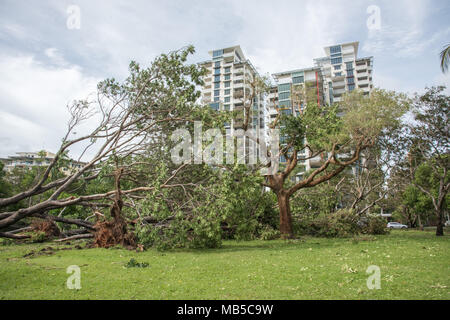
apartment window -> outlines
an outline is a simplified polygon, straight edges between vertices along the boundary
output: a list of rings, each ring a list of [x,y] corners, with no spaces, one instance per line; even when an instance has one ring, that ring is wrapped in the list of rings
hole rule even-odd
[[[283,111],[282,109],[282,114],[287,115],[291,115],[292,114],[292,110],[290,109],[284,109]]]
[[[214,78],[214,82],[219,82],[220,80],[220,75],[215,75]]]
[[[226,67],[225,69],[225,73],[230,73],[231,71],[231,67]]]
[[[355,85],[353,84],[349,84],[348,86],[348,90],[351,91],[353,91],[355,89]]]
[[[214,102],[218,102],[219,101],[219,97],[214,97]]]
[[[230,102],[230,97],[225,97],[224,100],[225,104],[226,103]]]
[[[225,112],[226,111],[230,111],[230,104],[225,104],[224,107]],[[226,98],[225,99],[226,101]]]
[[[214,50],[213,53],[213,57],[218,57],[223,55],[223,49],[221,50]]]
[[[354,77],[351,77],[347,78],[347,83],[350,84],[354,84]]]
[[[217,68],[220,67],[221,62],[220,61],[216,61],[215,63],[215,67]]]
[[[216,75],[220,75],[220,66],[219,68],[215,68],[214,70],[214,74]]]
[[[292,78],[293,84],[303,83],[304,81],[304,76],[296,76],[298,77],[294,77]]]
[[[226,89],[224,93],[224,95],[230,95],[230,89]]]
[[[217,110],[219,110],[219,103],[211,103],[210,105],[212,109]]]
[[[342,57],[342,54],[340,53],[334,53],[336,54],[331,54],[330,57],[333,58]]]
[[[335,65],[334,68],[334,70],[341,70],[341,65]]]
[[[336,71],[335,76],[342,76],[342,72],[337,72]]]
[[[350,77],[348,76],[353,76],[354,74],[353,75],[353,70],[347,70],[347,76]]]
[[[220,82],[215,82],[214,85],[215,89],[221,88],[220,87]]]
[[[282,84],[278,85],[278,92],[289,91],[290,91],[290,84],[288,83],[284,84]]]
[[[331,58],[331,64],[341,64],[342,62],[342,57],[337,57],[339,58]]]
[[[231,81],[227,81],[223,84],[225,84],[225,88],[231,87],[230,86]]]
[[[232,75],[228,74],[226,75],[225,75],[224,79],[226,80],[230,80],[231,76]]]
[[[279,93],[279,100],[285,100],[290,98],[290,92],[283,92]]]
[[[285,100],[287,101],[280,101],[279,103],[279,107],[282,108],[290,108],[291,106],[291,101],[289,100]]]
[[[353,69],[353,62],[346,62],[346,69],[349,70]]]
[[[220,90],[214,90],[214,96],[219,96],[220,94]]]
[[[341,51],[341,46],[339,45],[335,46],[330,47],[330,52],[331,54],[340,53]]]

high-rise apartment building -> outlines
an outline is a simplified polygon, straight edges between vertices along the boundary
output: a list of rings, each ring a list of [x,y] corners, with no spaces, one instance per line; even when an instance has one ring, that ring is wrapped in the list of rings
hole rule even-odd
[[[269,95],[269,119],[274,120],[279,112],[286,114],[292,114],[296,115],[301,114],[306,103],[313,101],[318,103],[318,105],[323,105],[325,102],[322,71],[319,67],[314,67],[312,68],[308,68],[282,72],[273,74],[272,76],[277,84],[271,88]]]
[[[343,94],[358,88],[368,95],[373,87],[372,81],[373,57],[358,58],[359,41],[324,47],[326,56],[314,59],[314,67],[305,68],[271,74],[276,83],[271,89],[267,97],[267,104],[262,93],[257,93],[253,96],[253,90],[252,83],[258,74],[255,68],[245,57],[240,46],[236,46],[210,51],[211,59],[199,64],[207,69],[207,74],[204,78],[204,85],[202,89],[202,102],[209,105],[216,110],[244,110],[244,105],[252,103],[249,128],[256,130],[258,137],[266,137],[267,122],[271,123],[279,113],[300,115],[308,102],[316,102],[319,106],[339,102]],[[303,169],[307,170],[320,166],[321,160],[319,156],[303,163]],[[227,126],[232,130],[241,128],[244,112]],[[285,162],[285,158],[281,157],[280,162]],[[253,101],[249,102],[250,97],[254,97]],[[308,156],[304,154],[300,156]]]
[[[357,58],[358,52],[359,42],[353,42],[325,47],[326,56],[320,58],[314,59],[315,66],[321,68],[324,76],[324,90],[327,103],[331,104],[340,101],[342,96],[345,92],[349,92],[357,88],[368,94],[373,87],[372,77],[373,57]]]
[[[263,135],[265,127],[265,117],[264,98],[262,93],[256,92],[253,95],[254,82],[258,74],[256,70],[249,60],[246,59],[240,46],[235,46],[211,51],[210,50],[211,60],[205,61],[199,64],[207,69],[207,74],[204,78],[204,85],[202,89],[202,102],[209,105],[216,110],[224,110],[231,111],[242,110],[242,115],[238,116],[229,126],[233,129],[241,128],[243,124],[244,114],[244,106],[251,103],[250,114],[249,129],[255,129],[258,135]]]
[[[270,123],[276,118],[279,113],[301,115],[304,107],[309,102],[317,102],[318,105],[331,104],[341,101],[341,96],[346,92],[350,92],[357,88],[368,94],[373,87],[372,78],[373,57],[357,58],[359,42],[341,44],[325,47],[326,56],[320,58],[314,59],[314,67],[276,73],[271,75],[277,84],[271,88],[269,95],[269,104],[268,119]],[[320,166],[321,160],[319,156],[300,163],[306,171]],[[287,160],[281,157],[279,162],[282,164]],[[306,154],[302,154],[301,157],[309,156]],[[301,177],[302,171],[296,177]]]

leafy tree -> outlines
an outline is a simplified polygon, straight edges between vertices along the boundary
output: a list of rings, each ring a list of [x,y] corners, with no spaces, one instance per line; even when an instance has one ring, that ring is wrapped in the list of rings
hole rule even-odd
[[[424,95],[416,95],[413,106],[414,122],[409,125],[404,137],[406,151],[409,150],[409,160],[411,181],[417,188],[431,199],[437,221],[437,226],[436,235],[443,236],[444,219],[447,208],[447,196],[450,185],[449,175],[448,173],[450,161],[449,150],[449,134],[450,130],[448,119],[450,111],[450,96],[443,94],[445,87],[444,86],[428,88]]]
[[[401,116],[405,113],[409,106],[408,100],[405,96],[392,92],[376,89],[369,96],[365,96],[360,92],[356,91],[344,96],[342,101],[337,105],[320,107],[315,104],[308,104],[303,115],[299,117],[289,116],[281,116],[279,122],[282,128],[280,136],[285,137],[285,145],[281,148],[281,152],[287,160],[286,166],[278,172],[267,175],[264,185],[270,188],[277,196],[280,213],[280,232],[286,237],[293,237],[290,197],[302,189],[314,187],[338,175],[358,161],[365,151],[376,146],[378,141],[390,136],[390,132],[398,128]],[[289,177],[295,170],[300,161],[310,159],[320,155],[322,159],[320,167],[310,172],[301,180],[295,183],[291,183]],[[306,152],[306,157],[300,156]]]

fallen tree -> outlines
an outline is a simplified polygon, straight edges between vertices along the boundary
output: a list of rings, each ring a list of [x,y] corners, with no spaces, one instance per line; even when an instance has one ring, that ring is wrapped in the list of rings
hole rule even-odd
[[[71,118],[59,149],[51,162],[28,190],[0,199],[0,232],[13,228],[17,223],[38,217],[52,224],[55,222],[82,227],[79,236],[88,232],[95,235],[95,243],[99,246],[108,246],[118,244],[133,246],[135,242],[127,229],[128,222],[122,214],[124,206],[132,207],[122,198],[137,199],[140,195],[165,189],[189,187],[192,183],[185,181],[176,181],[177,175],[183,174],[187,165],[167,166],[171,173],[161,180],[155,161],[163,151],[167,152],[167,134],[179,125],[184,126],[194,121],[195,117],[202,117],[210,111],[196,104],[199,94],[195,87],[201,83],[204,70],[197,66],[186,64],[187,56],[195,51],[192,46],[182,50],[157,57],[149,68],[142,68],[135,62],[130,63],[130,76],[121,84],[111,78],[99,83],[95,99],[76,101],[67,107]],[[81,167],[71,171],[65,177],[59,177],[53,173],[59,170],[69,151],[73,146],[82,146],[83,148],[77,160],[83,163]],[[113,190],[98,192],[70,192],[74,185],[84,186],[98,183],[110,175],[115,179]],[[64,208],[75,206],[95,211],[96,223],[84,220],[61,216]],[[27,236],[9,232],[1,232],[0,236],[18,239]],[[77,134],[83,123],[94,127],[86,134]],[[27,200],[37,196],[43,199],[35,203]],[[127,188],[120,188],[121,179],[126,181]],[[109,215],[101,211],[105,208],[109,209]],[[55,210],[60,210],[60,214],[54,215]]]

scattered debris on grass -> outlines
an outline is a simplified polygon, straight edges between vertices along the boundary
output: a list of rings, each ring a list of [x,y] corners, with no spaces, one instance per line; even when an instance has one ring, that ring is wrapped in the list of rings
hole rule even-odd
[[[354,269],[350,267],[346,264],[342,266],[341,270],[346,273],[358,273],[358,270],[356,268]]]
[[[438,283],[438,284],[431,286],[431,288],[435,288],[442,289],[448,288],[446,287],[448,286],[442,285]]]
[[[146,268],[150,265],[148,263],[144,262],[138,262],[133,258],[131,258],[125,265],[126,268],[130,268],[134,267],[141,268]]]

